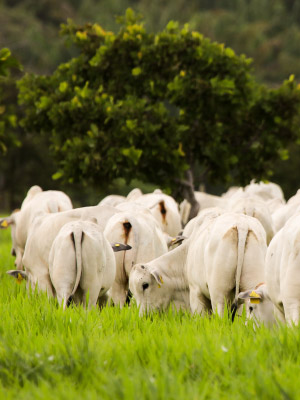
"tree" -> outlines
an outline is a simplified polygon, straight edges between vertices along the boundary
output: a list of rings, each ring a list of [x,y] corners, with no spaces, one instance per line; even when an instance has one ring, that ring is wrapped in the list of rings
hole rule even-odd
[[[72,181],[81,181],[103,184],[121,176],[128,181],[135,178],[156,183],[188,199],[192,206],[191,214],[196,214],[198,205],[194,196],[194,185],[200,183],[205,175],[209,180],[245,184],[252,178],[262,179],[270,176],[274,162],[287,156],[287,144],[298,136],[300,93],[292,75],[279,89],[270,90],[256,83],[251,74],[251,60],[242,55],[238,57],[232,49],[211,41],[199,33],[191,31],[188,26],[180,28],[178,23],[170,21],[165,30],[155,35],[147,33],[139,17],[129,8],[125,17],[119,18],[121,27],[118,33],[107,32],[97,24],[90,24],[80,27],[70,22],[63,26],[62,32],[80,51],[79,56],[62,65],[50,76],[27,75],[19,82],[20,102],[25,108],[26,115],[22,123],[24,128],[51,136],[51,150],[60,167],[54,177]],[[200,170],[201,174],[195,175]]]
[[[17,139],[14,131],[17,126],[17,119],[15,113],[15,105],[11,104],[6,101],[7,93],[7,88],[10,83],[9,78],[11,68],[22,68],[18,62],[11,54],[10,50],[6,48],[0,49],[0,154],[4,155],[7,151],[8,146],[19,145],[19,143]]]

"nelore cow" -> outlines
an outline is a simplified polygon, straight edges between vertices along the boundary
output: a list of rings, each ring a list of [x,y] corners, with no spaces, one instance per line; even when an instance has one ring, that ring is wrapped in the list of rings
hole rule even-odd
[[[12,247],[12,255],[16,256],[15,264],[16,268],[22,270],[22,259],[29,230],[33,222],[34,218],[38,215],[61,212],[72,209],[72,204],[70,198],[64,193],[60,191],[55,191],[51,190],[47,191],[43,191],[39,186],[33,186],[28,192],[26,197],[23,202],[20,210],[12,213],[10,216],[0,219],[0,227],[3,228],[11,227]]]
[[[268,248],[266,257],[265,276],[265,281],[266,285],[263,297],[259,291],[254,290],[252,294],[256,293],[259,300],[257,306],[259,310],[261,320],[268,320],[268,313],[264,311],[265,303],[273,302],[275,314],[275,317],[281,321],[285,321],[290,325],[294,324],[298,326],[300,317],[300,214],[289,219],[285,226],[275,235]],[[244,296],[245,299],[250,296]]]
[[[63,302],[63,306],[65,309],[70,298],[74,299],[75,303],[85,303],[88,295],[88,303],[89,307],[96,306],[98,299],[102,302],[103,297],[113,284],[115,278],[116,268],[113,251],[118,252],[124,250],[128,250],[132,247],[119,243],[115,243],[111,245],[105,237],[95,218],[91,221],[83,221],[81,220],[67,223],[61,228],[52,245],[49,257],[49,272],[51,281],[56,293],[59,303]]]
[[[27,279],[28,285],[35,287],[37,284],[39,289],[47,292],[49,296],[53,296],[54,292],[49,273],[49,256],[52,245],[61,228],[67,223],[76,221],[81,219],[84,220],[91,218],[95,218],[102,231],[103,231],[107,222],[111,216],[119,211],[113,207],[107,206],[94,206],[92,207],[84,207],[58,213],[39,216],[36,217],[29,232],[24,254],[22,259],[22,263],[25,269],[25,272],[22,271],[22,275]],[[18,270],[8,272],[12,275],[18,277]]]
[[[165,309],[172,301],[186,305],[185,298],[189,290],[189,304],[192,312],[203,314],[210,311],[217,312],[222,315],[224,310],[225,302],[232,303],[238,296],[239,292],[251,289],[264,280],[264,260],[267,248],[265,231],[259,221],[254,218],[245,215],[234,213],[227,213],[213,218],[204,219],[202,223],[181,246],[149,263],[138,264],[133,267],[129,279],[129,287],[135,298],[140,309],[140,314],[153,309]]]
[[[165,236],[156,220],[147,208],[137,204],[125,203],[119,206],[120,210],[126,210],[112,216],[108,222],[104,231],[106,238],[111,242],[116,241],[128,244],[133,248],[130,252],[118,253],[115,254],[116,262],[116,278],[111,290],[110,294],[114,303],[122,307],[125,303],[128,291],[128,279],[132,266],[137,263],[144,262],[148,262],[167,252],[168,248]]]

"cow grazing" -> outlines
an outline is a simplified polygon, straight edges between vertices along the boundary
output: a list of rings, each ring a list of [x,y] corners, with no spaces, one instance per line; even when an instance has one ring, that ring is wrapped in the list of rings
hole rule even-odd
[[[248,197],[244,198],[233,199],[229,202],[228,209],[230,211],[244,214],[256,218],[261,223],[264,228],[266,232],[267,244],[269,244],[274,235],[274,231],[275,231],[273,222],[272,217],[268,208],[267,204],[262,200],[257,197]]]
[[[69,299],[72,297],[76,303],[85,303],[87,295],[89,295],[89,307],[95,306],[99,297],[103,297],[114,282],[116,270],[115,260],[113,251],[130,250],[130,246],[117,243],[112,246],[104,236],[102,231],[96,220],[92,221],[77,221],[68,223],[63,226],[56,237],[52,245],[49,257],[49,274],[59,303],[63,302],[63,307],[66,308]]]
[[[244,292],[240,292],[238,296],[238,304],[245,304],[246,310],[247,319],[253,319],[257,326],[258,326],[262,323],[267,326],[271,326],[276,323],[275,313],[276,311],[272,302],[269,297],[266,284],[265,283],[261,283],[254,288]]]
[[[140,196],[134,199],[135,202],[144,206],[148,208],[151,212],[159,224],[163,232],[165,232],[171,236],[176,236],[181,230],[181,221],[178,206],[176,202],[172,197],[162,193],[155,191],[155,193],[151,193]]]
[[[176,249],[146,264],[138,264],[133,267],[129,280],[129,288],[135,297],[140,308],[140,313],[154,309],[165,309],[173,299],[178,300],[184,292],[190,291],[190,306],[192,311],[201,314],[211,310],[222,315],[224,310],[225,301],[231,302],[238,297],[240,289],[244,291],[253,287],[264,279],[264,259],[267,247],[265,231],[259,222],[255,218],[234,213],[227,213],[213,218],[205,219],[198,229],[194,229],[191,237]]]
[[[268,248],[266,259],[266,283],[269,297],[276,308],[277,314],[281,320],[285,319],[288,324],[299,324],[300,314],[300,213],[291,218],[281,230],[275,235]]]
[[[33,186],[28,192],[26,197],[23,202],[20,210],[9,215],[11,216],[0,219],[0,227],[3,228],[11,227],[12,247],[12,254],[16,256],[15,265],[17,269],[22,269],[22,259],[29,230],[33,222],[34,218],[38,215],[53,213],[70,210],[72,209],[72,204],[70,198],[64,193],[60,191],[44,191],[38,186]]]
[[[147,262],[165,253],[167,253],[168,249],[165,237],[154,217],[148,209],[138,204],[124,203],[119,207],[128,211],[123,211],[111,217],[106,226],[104,234],[110,242],[116,241],[128,244],[133,248],[130,252],[120,253],[115,253],[116,263],[116,278],[111,290],[110,294],[114,303],[122,307],[125,303],[128,291],[128,278],[133,265],[140,262]]]
[[[53,286],[50,279],[49,270],[49,256],[52,244],[63,225],[70,222],[82,219],[96,218],[98,224],[103,232],[108,219],[118,211],[114,208],[109,206],[94,206],[92,207],[85,207],[53,214],[38,216],[35,219],[30,229],[22,261],[25,271],[28,283],[34,288],[37,283],[40,290],[47,292],[49,296],[54,296]],[[11,275],[17,276],[12,270]]]

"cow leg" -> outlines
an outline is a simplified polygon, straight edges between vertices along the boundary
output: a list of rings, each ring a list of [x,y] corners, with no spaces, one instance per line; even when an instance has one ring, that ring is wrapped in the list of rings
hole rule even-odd
[[[125,305],[127,294],[127,289],[124,284],[117,283],[116,281],[115,281],[112,286],[111,291],[111,297],[115,305],[119,305],[121,308]]]
[[[196,313],[201,315],[206,313],[206,312],[210,311],[210,306],[209,301],[204,295],[199,292],[199,289],[190,287],[190,305],[192,313]]]
[[[274,314],[275,318],[278,322],[285,323],[286,323],[285,317],[283,312],[276,307],[274,305]]]
[[[211,301],[213,312],[218,314],[219,316],[223,317],[226,302],[230,304],[230,300],[229,300],[232,296],[232,291],[229,291],[228,293],[220,291],[214,291],[212,288],[210,292],[211,297]],[[229,309],[230,311],[230,306]]]
[[[283,302],[284,310],[285,314],[285,318],[288,325],[293,325],[293,324],[297,325],[299,324],[300,312],[300,304],[299,300],[287,300]]]

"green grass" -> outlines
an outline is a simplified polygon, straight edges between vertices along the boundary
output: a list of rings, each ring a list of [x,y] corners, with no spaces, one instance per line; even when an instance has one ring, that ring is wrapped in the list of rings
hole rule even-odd
[[[13,259],[10,255],[10,239],[8,231],[0,231],[0,398],[11,399],[130,399],[230,399],[289,399],[300,398],[299,377],[300,329],[283,326],[271,330],[264,327],[255,330],[250,322],[247,327],[243,318],[238,318],[233,325],[228,318],[203,318],[182,312],[174,313],[171,309],[166,313],[139,318],[136,306],[122,309],[107,307],[102,311],[71,307],[64,312],[54,300],[48,300],[45,295],[36,293],[28,294],[24,284],[18,285],[14,279],[4,273],[13,267]]]

